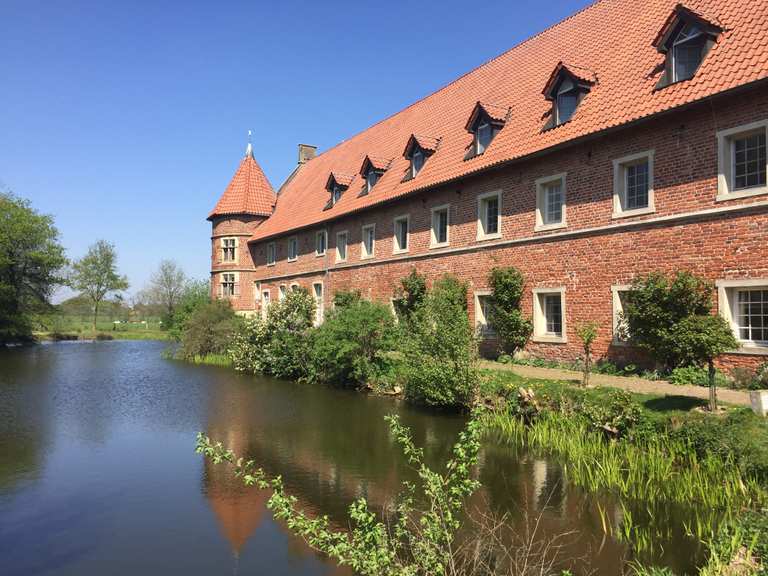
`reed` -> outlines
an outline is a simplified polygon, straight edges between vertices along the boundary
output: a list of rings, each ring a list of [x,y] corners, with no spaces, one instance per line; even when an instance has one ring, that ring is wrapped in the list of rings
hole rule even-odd
[[[503,443],[523,447],[536,453],[550,453],[562,461],[567,477],[573,483],[590,491],[605,490],[613,491],[624,497],[651,503],[674,502],[685,504],[698,504],[720,509],[736,506],[755,506],[768,501],[766,490],[754,478],[747,478],[731,460],[709,455],[701,459],[688,443],[663,437],[635,443],[624,440],[607,440],[603,434],[580,419],[545,411],[531,425],[512,415],[496,413],[485,416],[486,434]]]

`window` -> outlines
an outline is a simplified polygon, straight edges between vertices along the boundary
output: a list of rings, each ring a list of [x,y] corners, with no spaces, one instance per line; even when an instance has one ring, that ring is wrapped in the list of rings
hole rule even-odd
[[[752,279],[748,280],[717,281],[720,312],[731,325],[735,336],[743,348],[750,349],[757,348],[761,353],[768,350],[768,279]]]
[[[424,153],[419,147],[415,147],[411,157],[411,177],[415,178],[418,173],[422,168],[424,164],[425,158]]]
[[[478,155],[483,153],[491,143],[493,136],[493,130],[491,124],[486,121],[478,125],[475,136],[476,150],[475,150]]]
[[[566,343],[565,312],[565,288],[542,288],[533,290],[534,316],[534,329],[533,340],[540,342]]]
[[[500,231],[501,225],[501,192],[489,192],[478,196],[478,221],[477,240],[497,238],[501,237]]]
[[[402,253],[408,251],[409,233],[409,216],[401,216],[394,219],[394,224],[393,253]]]
[[[557,125],[562,124],[570,120],[574,113],[578,105],[579,93],[577,86],[571,80],[567,78],[563,80],[558,88],[555,105],[555,112],[556,114],[555,121]]]
[[[319,256],[325,255],[327,246],[327,230],[323,230],[316,233],[316,255]]]
[[[234,297],[237,293],[236,273],[222,273],[221,288],[221,293],[223,297]]]
[[[431,212],[431,236],[430,247],[439,247],[448,245],[449,241],[448,233],[449,229],[449,205],[444,205],[433,208]]]
[[[496,335],[495,331],[491,326],[491,320],[493,312],[493,300],[490,291],[475,291],[475,325],[479,335],[483,338],[490,338]]]
[[[373,224],[362,226],[361,258],[371,258],[374,256],[375,242],[375,225]]]
[[[768,188],[766,177],[768,162],[766,151],[766,135],[768,131],[768,119],[718,132],[717,136],[718,144],[718,201],[751,196],[768,193]]]
[[[261,296],[261,282],[257,281],[255,282],[254,283],[254,288],[253,292],[254,296],[254,300],[257,304],[260,300]]]
[[[346,231],[341,231],[336,234],[336,262],[343,262],[347,260],[348,232]]]
[[[227,262],[232,262],[236,261],[236,256],[237,238],[222,238],[221,244],[222,246],[222,261]]]
[[[695,24],[692,23],[683,25],[673,42],[672,49],[672,66],[673,76],[672,81],[675,82],[692,78],[704,57],[707,37],[700,27]]]
[[[284,299],[287,293],[287,288],[285,284],[281,284],[279,287],[278,300],[281,301]]]
[[[562,173],[557,175],[541,178],[536,181],[537,199],[535,231],[561,228],[566,226],[566,174]]]
[[[294,292],[300,289],[300,285],[299,284],[295,282],[290,285],[290,291],[293,292]]]
[[[316,306],[314,323],[316,326],[322,323],[324,316],[324,308],[323,287],[323,283],[313,283],[313,294],[315,301]]]
[[[627,295],[630,289],[630,285],[617,285],[611,287],[612,294],[613,314],[613,321],[612,325],[613,331],[613,344],[618,345],[626,345],[628,338],[627,328],[622,316],[624,312]]]
[[[298,240],[296,237],[288,238],[287,261],[296,261],[298,254]]]
[[[653,212],[655,210],[653,192],[653,169],[654,151],[652,150],[620,158],[613,161],[614,177],[613,206],[613,217],[617,218]]]
[[[268,309],[269,309],[271,302],[271,294],[270,290],[264,290],[262,293],[262,317],[266,319]]]
[[[371,192],[372,189],[381,177],[382,173],[378,171],[371,167],[366,174],[366,193]]]
[[[342,187],[335,183],[332,185],[331,196],[331,205],[335,205],[340,199],[343,191]]]
[[[274,265],[276,260],[276,246],[274,242],[269,242],[266,247],[266,261],[268,266]]]

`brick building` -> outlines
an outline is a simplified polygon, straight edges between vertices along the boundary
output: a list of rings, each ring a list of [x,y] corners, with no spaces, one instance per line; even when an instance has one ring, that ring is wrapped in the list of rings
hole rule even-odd
[[[313,147],[299,146],[299,165],[276,194],[253,157],[250,145],[231,183],[208,218],[212,223],[212,291],[244,313],[260,313],[295,284],[309,289],[324,310],[339,289],[358,289],[368,298],[389,303],[400,281],[413,267],[431,280],[448,271],[469,282],[469,314],[487,337],[484,310],[491,267],[515,265],[527,278],[523,305],[536,326],[527,351],[546,358],[571,359],[580,354],[574,326],[595,319],[600,325],[596,353],[619,359],[632,353],[615,333],[623,292],[635,276],[652,271],[690,270],[717,283],[717,308],[731,323],[742,347],[723,358],[724,365],[755,364],[768,358],[768,187],[766,183],[766,139],[768,120],[768,0],[698,0],[676,5],[674,0],[601,0],[506,52],[405,109],[315,157]]]

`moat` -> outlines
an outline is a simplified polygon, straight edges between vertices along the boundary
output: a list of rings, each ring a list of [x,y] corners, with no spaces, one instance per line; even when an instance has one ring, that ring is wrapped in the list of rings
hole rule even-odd
[[[198,430],[261,463],[270,474],[280,474],[305,511],[328,514],[339,526],[346,525],[346,508],[355,497],[364,496],[378,509],[396,495],[401,479],[412,476],[389,434],[383,416],[398,412],[433,465],[444,462],[464,417],[420,411],[393,400],[344,391],[239,375],[228,369],[188,365],[163,358],[164,342],[114,342],[50,344],[0,351],[0,571],[4,576],[128,574],[281,574],[304,575],[345,573],[315,554],[272,519],[264,504],[268,495],[239,485],[223,467],[213,466],[193,451]],[[479,474],[483,487],[470,504],[497,513],[507,513],[518,530],[540,518],[540,538],[566,533],[564,559],[581,558],[575,573],[621,574],[628,561],[639,558],[672,567],[678,574],[691,573],[703,555],[695,537],[686,536],[684,527],[696,512],[665,509],[666,518],[658,519],[650,547],[638,558],[627,545],[604,531],[604,519],[621,526],[624,508],[610,495],[590,495],[567,484],[562,465],[488,443],[481,452]],[[624,503],[638,517],[642,504]]]

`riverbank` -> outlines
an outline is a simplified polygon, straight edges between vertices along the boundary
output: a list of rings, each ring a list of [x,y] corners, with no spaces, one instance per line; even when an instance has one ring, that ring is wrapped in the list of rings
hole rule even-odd
[[[76,341],[113,340],[151,340],[166,341],[171,339],[169,335],[166,331],[156,330],[120,330],[100,331],[94,332],[90,331],[74,332],[35,332],[33,335],[37,341]]]

